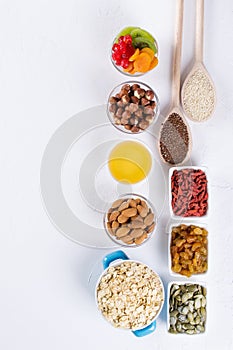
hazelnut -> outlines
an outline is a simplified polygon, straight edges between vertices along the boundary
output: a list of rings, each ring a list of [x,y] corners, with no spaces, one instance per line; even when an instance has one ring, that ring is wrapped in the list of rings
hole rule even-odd
[[[121,97],[119,93],[118,92],[115,96],[116,99],[119,100],[121,99]]]
[[[129,91],[131,87],[130,86],[129,84],[124,84],[122,87],[122,89],[124,89],[128,91]]]
[[[140,101],[136,96],[131,96],[131,102],[137,104],[139,104],[139,100]]]
[[[155,101],[151,101],[150,103],[150,107],[153,109],[157,108],[156,107],[156,102]]]
[[[119,117],[121,117],[123,112],[124,112],[124,109],[122,108],[118,108],[116,112],[116,116]]]
[[[154,115],[154,112],[152,108],[150,107],[152,106],[145,106],[144,111],[145,115],[146,114]]]
[[[132,116],[129,120],[129,124],[131,125],[135,125],[135,118],[133,117]]]
[[[128,94],[124,95],[123,95],[121,99],[121,100],[123,103],[127,103],[130,102],[130,98]]]
[[[141,98],[141,102],[140,100],[141,105],[145,106],[149,104],[151,102],[146,98],[145,97]]]
[[[128,91],[127,90],[122,88],[120,92],[120,97],[122,97],[124,95],[128,95]]]
[[[135,125],[131,128],[131,132],[136,133],[137,133],[141,130],[136,126]]]
[[[121,118],[121,125],[127,125],[128,123],[128,119],[126,118]]]
[[[121,120],[117,118],[114,118],[114,123],[117,125],[121,125]]]
[[[132,113],[136,112],[138,109],[138,105],[133,103],[130,103],[128,107],[128,110]]]
[[[151,90],[147,90],[145,94],[145,96],[149,101],[153,100],[153,99],[155,96],[153,91]]]
[[[131,130],[131,125],[127,124],[123,126],[125,127],[124,128],[127,130]]]
[[[141,87],[139,86],[141,85],[135,84],[133,84],[131,87],[132,92],[133,91]]]
[[[122,113],[122,118],[127,118],[128,120],[131,116],[131,115],[130,111],[126,110]]]
[[[147,115],[145,119],[150,123],[151,123],[154,117],[152,116],[154,115]]]
[[[145,93],[145,90],[140,88],[137,88],[134,92],[134,96],[135,96],[140,99],[140,98],[144,97]]]
[[[141,108],[139,109],[135,112],[135,116],[138,116],[136,117],[141,118],[143,114],[143,112]]]
[[[139,127],[143,130],[144,130],[149,126],[149,122],[145,120],[143,120],[139,123]]]
[[[113,96],[111,96],[109,100],[110,104],[114,104],[118,101],[117,98],[116,98]]]
[[[109,107],[109,112],[114,113],[115,113],[117,108],[116,104],[111,104]]]
[[[121,101],[121,100],[117,102],[117,106],[120,107],[124,107],[125,104]]]

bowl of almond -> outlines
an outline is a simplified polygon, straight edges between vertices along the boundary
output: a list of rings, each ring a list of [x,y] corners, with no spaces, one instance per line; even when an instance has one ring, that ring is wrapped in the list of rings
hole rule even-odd
[[[154,208],[151,202],[143,196],[131,193],[129,193],[121,196],[111,204],[104,216],[104,224],[105,230],[109,237],[116,243],[121,246],[136,247],[146,243],[151,238],[155,231],[157,226],[157,216]]]

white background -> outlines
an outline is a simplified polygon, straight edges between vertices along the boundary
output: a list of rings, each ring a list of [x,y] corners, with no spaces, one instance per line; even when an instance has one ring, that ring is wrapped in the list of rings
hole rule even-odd
[[[206,336],[170,336],[166,329],[166,313],[164,309],[158,322],[157,332],[140,340],[128,332],[116,330],[102,320],[95,308],[94,298],[88,286],[88,277],[94,265],[107,251],[84,248],[63,237],[52,225],[42,207],[39,184],[40,162],[46,145],[55,130],[64,122],[78,112],[93,106],[104,104],[111,88],[126,78],[112,67],[109,57],[109,51],[113,37],[122,27],[129,25],[141,26],[153,33],[159,41],[160,63],[158,68],[144,76],[144,81],[154,87],[160,96],[162,111],[167,107],[170,99],[172,47],[174,36],[175,0],[134,1],[110,0],[91,1],[69,0],[0,0],[0,153],[1,189],[0,193],[1,213],[0,254],[0,349],[5,350],[70,350],[83,348],[100,350],[115,349],[157,349],[212,349],[231,350],[233,346],[233,236],[232,232],[233,222],[232,198],[233,188],[232,146],[233,114],[232,82],[233,78],[233,4],[231,0],[205,0],[205,63],[216,85],[218,102],[215,114],[211,120],[202,124],[190,123],[194,141],[192,159],[195,165],[209,166],[211,177],[212,213],[209,231],[212,255],[208,277],[210,309]],[[168,274],[166,249],[167,237],[161,230],[150,244],[129,252],[130,257],[143,261],[159,272],[165,284],[171,279]],[[194,20],[195,0],[185,0],[185,12],[182,63],[182,78],[192,62],[194,39]]]

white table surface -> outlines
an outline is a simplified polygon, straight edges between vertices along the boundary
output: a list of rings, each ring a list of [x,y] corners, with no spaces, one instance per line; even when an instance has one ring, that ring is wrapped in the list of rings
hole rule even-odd
[[[233,4],[231,0],[205,0],[205,63],[216,85],[218,101],[215,116],[203,124],[190,123],[194,141],[192,159],[194,165],[208,165],[211,175],[212,212],[210,223],[211,255],[208,278],[210,311],[208,317],[208,332],[202,336],[173,336],[168,334],[166,328],[166,310],[163,310],[156,333],[140,339],[128,332],[116,330],[105,322],[99,315],[95,307],[94,298],[88,286],[88,278],[93,266],[109,250],[95,250],[77,245],[60,234],[48,219],[41,202],[39,181],[40,165],[45,146],[56,129],[73,115],[90,107],[104,104],[111,88],[126,78],[113,68],[108,55],[112,39],[118,30],[127,25],[142,26],[152,32],[158,39],[160,51],[160,65],[142,79],[155,88],[160,96],[162,113],[170,101],[172,45],[174,37],[175,0],[140,1],[104,0],[99,1],[59,0],[0,0],[0,145],[1,187],[0,280],[0,350],[31,350],[102,349],[149,349],[164,350],[169,348],[181,350],[190,349],[232,350],[233,346],[233,212],[232,208],[233,180],[232,154],[233,108],[232,88],[233,76]],[[132,258],[143,261],[159,272],[165,284],[171,280],[167,266],[167,237],[161,227],[150,244],[133,250],[125,249]],[[193,58],[194,20],[195,0],[185,0],[185,10],[182,63],[182,79]]]

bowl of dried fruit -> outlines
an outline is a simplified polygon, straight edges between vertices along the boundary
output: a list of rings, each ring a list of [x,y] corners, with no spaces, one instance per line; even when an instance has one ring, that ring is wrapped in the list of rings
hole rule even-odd
[[[104,224],[105,230],[109,237],[116,243],[121,246],[134,247],[140,246],[148,241],[152,236],[156,230],[157,226],[157,216],[153,205],[144,197],[140,195],[129,193],[121,196],[111,204],[111,205],[107,210],[104,216]]]
[[[171,217],[174,219],[191,220],[195,220],[205,219],[209,216],[210,208],[210,193],[209,189],[210,187],[209,180],[208,171],[207,167],[199,166],[182,166],[178,167],[171,167],[169,170],[169,205]]]
[[[207,291],[206,284],[202,282],[193,282],[176,281],[168,283],[167,292],[167,329],[170,334],[181,335],[200,335],[206,333],[207,307]]]
[[[153,35],[144,29],[137,27],[126,27],[120,31],[114,39],[111,49],[111,60],[115,68],[122,73],[126,75],[140,76],[154,69],[158,64],[158,45],[156,40]]]
[[[185,222],[185,224],[174,223],[169,227],[168,252],[168,259],[169,269],[170,275],[176,277],[180,276],[187,277],[195,276],[195,278],[200,275],[201,276],[206,275],[208,271],[208,258],[209,254],[208,243],[208,232],[207,225],[199,223],[194,225],[193,222]]]
[[[96,305],[104,319],[110,323],[113,327],[132,331],[135,336],[141,337],[151,333],[156,329],[156,320],[162,309],[165,297],[163,284],[158,274],[145,264],[134,260],[130,260],[123,251],[119,250],[106,255],[103,260],[103,266],[104,270],[97,282],[95,292]]]
[[[153,89],[149,86],[141,82],[135,81],[129,81],[117,85],[109,94],[107,106],[107,114],[112,125],[122,131],[131,134],[138,134],[148,129],[158,117],[160,109],[159,98]]]

